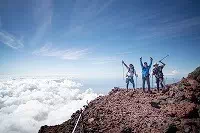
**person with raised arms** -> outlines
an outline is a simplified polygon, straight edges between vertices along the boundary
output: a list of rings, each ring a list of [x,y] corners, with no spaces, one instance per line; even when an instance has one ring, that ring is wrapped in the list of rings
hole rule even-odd
[[[139,76],[137,75],[133,65],[134,64],[130,64],[129,66],[126,65],[124,61],[122,61],[122,63],[128,70],[127,74],[126,75],[126,87],[128,92],[129,82],[131,82],[133,86],[134,91],[135,89],[135,85],[133,77],[135,75],[137,77]]]
[[[148,88],[148,92],[151,93],[153,92],[150,90],[150,77],[148,76],[150,76],[149,72],[152,64],[153,58],[150,57],[150,63],[148,66],[147,62],[144,62],[144,65],[142,62],[142,56],[140,59],[140,62],[142,70],[142,82],[143,92],[145,92],[145,82],[147,82]]]
[[[159,93],[159,86],[160,84],[163,90],[164,88],[164,82],[163,84],[164,80],[164,76],[162,71],[165,65],[166,64],[161,61],[158,61],[163,65],[160,65],[157,63],[153,65],[154,67],[152,75],[154,75],[156,79],[157,89]]]

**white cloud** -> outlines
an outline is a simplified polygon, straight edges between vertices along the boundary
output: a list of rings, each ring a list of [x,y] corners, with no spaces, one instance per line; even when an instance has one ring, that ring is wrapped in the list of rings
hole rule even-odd
[[[77,0],[74,4],[69,21],[69,29],[64,35],[69,37],[74,36],[76,36],[82,33],[84,33],[84,34],[90,31],[91,33],[92,29],[91,27],[90,29],[91,24],[91,20],[95,19],[98,15],[107,9],[115,0],[99,1],[98,0],[88,1]],[[97,25],[96,23],[95,25]],[[85,6],[86,5],[88,6]]]
[[[0,30],[0,42],[1,42],[6,45],[14,49],[19,49],[24,47],[23,41],[20,39],[18,39],[13,35],[7,32]]]
[[[172,18],[167,20],[166,21],[165,23],[146,28],[146,27],[139,28],[139,31],[142,33],[140,37],[137,38],[139,39],[146,39],[162,37],[168,38],[171,37],[175,37],[184,36],[192,33],[190,32],[199,29],[200,25],[200,17],[198,16],[199,17],[195,17],[179,20],[174,22],[170,22]],[[194,32],[193,33],[194,35]],[[152,34],[149,34],[150,33]]]
[[[165,74],[165,75],[170,76],[174,76],[180,73],[179,72],[179,71],[174,69],[173,71],[172,69],[172,71]]]
[[[179,73],[177,70],[173,70],[171,73],[173,74],[171,75],[175,75]]]
[[[49,22],[50,25],[51,23],[51,18],[53,14],[53,0],[47,0],[39,1],[41,0],[36,0],[35,3],[35,7],[33,9],[33,14],[35,22],[40,25],[41,24],[45,22]]]
[[[29,42],[31,42],[30,45],[35,45],[39,43],[43,38],[44,36],[47,32],[47,31],[51,29],[53,13],[53,0],[35,0],[35,5],[33,9],[33,15],[34,21],[36,25],[36,30],[35,34],[32,39],[33,40]]]
[[[35,50],[33,53],[33,54],[41,56],[46,56],[57,57],[62,59],[71,60],[77,60],[83,57],[88,54],[88,49],[65,49],[63,50],[51,48],[53,47],[50,45],[44,45],[44,46],[39,49],[40,50]]]
[[[0,133],[33,133],[38,132],[39,128],[43,125],[47,124],[48,125],[53,125],[60,124],[70,118],[71,114],[85,105],[87,100],[89,101],[97,97],[98,95],[94,93],[91,89],[86,90],[85,92],[81,92],[80,87],[83,85],[81,84],[65,78],[55,78],[27,78],[5,79],[1,79],[0,82],[0,125]]]

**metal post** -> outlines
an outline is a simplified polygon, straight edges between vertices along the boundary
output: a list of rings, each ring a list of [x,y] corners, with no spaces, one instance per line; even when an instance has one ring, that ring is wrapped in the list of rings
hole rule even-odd
[[[137,88],[137,75],[136,77],[136,90]]]
[[[153,83],[153,73],[152,75],[152,90],[154,86]]]
[[[123,74],[123,81],[124,79],[124,67],[122,62]]]

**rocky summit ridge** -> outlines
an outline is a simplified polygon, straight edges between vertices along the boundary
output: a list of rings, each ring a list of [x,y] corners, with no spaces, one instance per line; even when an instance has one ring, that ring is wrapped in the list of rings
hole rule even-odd
[[[126,89],[114,88],[109,94],[104,96],[100,96],[92,101],[86,106],[81,118],[76,129],[75,133],[200,133],[200,66],[196,70],[189,74],[187,78],[183,78],[182,80],[176,83],[169,85],[168,84],[166,89],[159,93],[154,90],[152,94],[144,93],[139,89],[137,91],[129,90],[127,93]],[[39,133],[71,133],[79,116],[80,112],[79,110],[72,114],[71,119],[68,120],[59,125],[51,126],[44,125],[40,128]]]

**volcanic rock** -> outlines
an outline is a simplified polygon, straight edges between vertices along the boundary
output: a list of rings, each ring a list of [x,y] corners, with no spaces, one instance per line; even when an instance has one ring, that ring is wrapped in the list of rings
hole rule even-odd
[[[167,85],[167,89],[162,91],[162,93],[157,93],[155,92],[151,94],[147,93],[143,93],[141,89],[126,91],[128,90],[116,87],[107,95],[101,96],[90,102],[82,113],[82,116],[76,128],[75,133],[200,133],[200,84],[199,80],[200,72],[200,66],[195,71],[189,74],[187,78],[183,78],[180,82],[169,85]],[[44,125],[40,128],[39,133],[71,133],[73,129],[81,111],[77,111],[70,117],[72,118],[59,125],[51,126]]]

